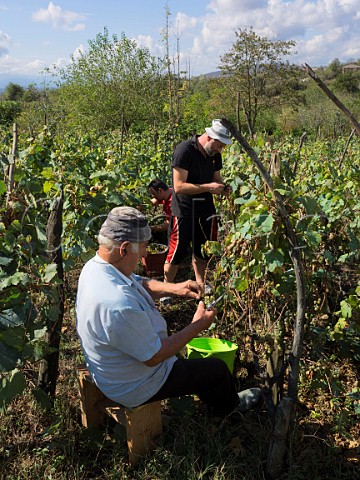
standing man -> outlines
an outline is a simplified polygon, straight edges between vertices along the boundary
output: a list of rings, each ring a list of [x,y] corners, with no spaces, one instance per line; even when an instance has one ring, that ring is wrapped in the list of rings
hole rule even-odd
[[[171,228],[170,232],[169,249],[164,268],[165,282],[173,282],[175,278],[179,265],[186,255],[188,247],[192,243],[192,263],[197,283],[201,284],[205,289],[205,271],[208,258],[202,254],[202,246],[208,240],[217,240],[217,224],[216,213],[212,195],[223,193],[225,187],[220,172],[222,165],[221,153],[225,146],[231,144],[230,132],[223,126],[220,120],[216,119],[212,121],[212,126],[206,129],[202,135],[194,135],[191,139],[181,142],[176,148],[173,155],[173,190]]]

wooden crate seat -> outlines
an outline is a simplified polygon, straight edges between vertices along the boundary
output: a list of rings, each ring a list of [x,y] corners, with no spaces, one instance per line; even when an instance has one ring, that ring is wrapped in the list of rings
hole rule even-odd
[[[77,366],[77,376],[79,384],[80,396],[81,419],[83,427],[97,426],[99,427],[105,424],[107,415],[113,418],[126,428],[126,433],[130,464],[134,465],[145,455],[151,451],[154,445],[154,438],[162,433],[161,401],[159,401],[140,406],[133,409],[125,407],[107,398],[99,389],[94,382],[87,369],[84,365]]]

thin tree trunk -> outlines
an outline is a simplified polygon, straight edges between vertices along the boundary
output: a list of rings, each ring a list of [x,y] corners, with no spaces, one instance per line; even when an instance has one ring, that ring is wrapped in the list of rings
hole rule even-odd
[[[124,111],[124,107],[122,107],[121,122],[121,135],[120,152],[120,158],[122,162],[123,156],[123,148],[125,132],[125,128]]]
[[[236,112],[237,124],[237,128],[240,132],[241,130],[240,111],[241,110],[240,105],[240,92],[237,92],[237,97]]]
[[[61,282],[56,287],[56,295],[54,295],[58,308],[58,314],[55,320],[49,318],[46,323],[47,327],[47,332],[45,339],[50,350],[40,364],[38,380],[38,386],[44,391],[54,397],[55,395],[58,373],[60,339],[64,313],[64,288],[63,284],[64,276],[63,272],[62,251],[61,247],[62,225],[63,197],[62,191],[60,197],[56,202],[49,216],[46,229],[47,239],[47,251],[51,262],[57,264],[57,277]]]
[[[18,139],[17,125],[15,122],[13,125],[13,142],[11,152],[9,156],[8,182],[7,188],[6,199],[6,207],[8,207],[11,196],[14,186],[15,163],[16,158],[17,146],[17,137]]]
[[[165,9],[165,27],[164,31],[163,36],[165,42],[166,58],[167,74],[168,86],[169,108],[169,117],[170,129],[172,130],[175,124],[174,111],[174,100],[173,85],[173,81],[171,69],[171,63],[169,49],[169,17],[171,14],[168,6],[166,4]]]
[[[244,101],[242,101],[242,105],[243,111],[245,115],[246,120],[249,133],[251,137],[252,139],[253,137],[253,132],[251,122],[250,113],[246,111],[246,109]]]

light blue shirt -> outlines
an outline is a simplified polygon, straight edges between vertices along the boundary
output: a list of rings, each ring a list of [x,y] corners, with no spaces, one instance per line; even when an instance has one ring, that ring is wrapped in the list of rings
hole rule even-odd
[[[127,407],[134,407],[143,403],[153,396],[164,384],[177,358],[173,356],[152,368],[143,363],[153,357],[161,349],[161,339],[167,337],[167,327],[166,322],[157,309],[151,297],[141,284],[141,277],[132,274],[130,278],[122,274],[112,265],[104,261],[97,255],[84,265],[79,279],[76,306],[77,328],[87,367],[97,385],[107,397]]]

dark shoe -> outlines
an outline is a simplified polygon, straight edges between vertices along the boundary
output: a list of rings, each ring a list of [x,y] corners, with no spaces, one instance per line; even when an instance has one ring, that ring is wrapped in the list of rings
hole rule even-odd
[[[239,404],[236,408],[237,411],[244,412],[250,410],[256,406],[258,404],[262,397],[262,393],[260,388],[250,388],[238,393],[239,400]]]

